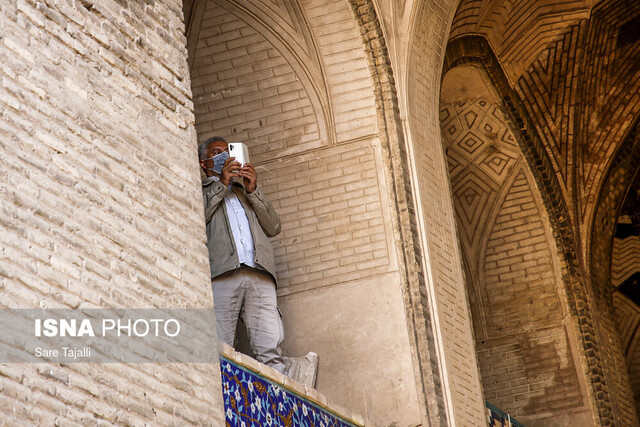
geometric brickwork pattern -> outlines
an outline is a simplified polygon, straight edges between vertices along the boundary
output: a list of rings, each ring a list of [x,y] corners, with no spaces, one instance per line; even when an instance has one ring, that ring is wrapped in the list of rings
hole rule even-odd
[[[620,332],[621,340],[629,372],[631,387],[634,393],[636,405],[636,411],[640,411],[640,311],[640,307],[620,292],[614,290],[613,297],[613,304],[615,311],[615,319],[617,324],[617,328]]]
[[[522,153],[496,101],[490,101],[491,92],[482,97],[484,80],[475,80],[467,67],[450,70],[459,79],[466,78],[464,83],[445,77],[440,112],[441,131],[448,162],[459,234],[468,269],[468,284],[478,360],[485,399],[526,422],[548,420],[550,415],[565,416],[571,412],[582,411],[584,403],[568,334],[562,323],[564,316],[559,290],[561,286],[553,259],[557,250],[551,235],[546,232],[538,190],[523,169],[525,164]],[[458,97],[452,102],[446,101]]]
[[[617,392],[609,399],[600,401],[606,406],[611,402],[617,415],[628,422],[636,419],[629,393],[623,359],[616,344],[617,339],[616,322],[608,317],[612,288],[607,287],[611,279],[612,267],[622,274],[621,266],[628,265],[631,260],[627,255],[622,262],[610,260],[613,229],[610,219],[617,215],[620,204],[606,202],[617,192],[625,193],[627,184],[613,186],[613,191],[604,187],[605,180],[636,174],[623,164],[632,156],[622,154],[621,161],[611,162],[640,113],[640,104],[636,101],[640,93],[640,70],[637,65],[640,58],[640,41],[637,36],[637,25],[628,26],[640,13],[640,3],[633,1],[603,1],[595,5],[589,19],[566,28],[562,36],[552,42],[521,78],[516,88],[555,167],[555,173],[564,188],[564,199],[569,207],[582,239],[582,250],[588,257],[590,278],[603,313],[600,323],[604,336],[610,336],[610,342],[603,345],[605,364],[610,365],[606,379],[612,392]],[[608,172],[609,166],[617,169]]]
[[[593,8],[590,19],[566,28],[561,37],[549,44],[518,82],[517,89],[532,117],[552,161],[556,164],[557,172],[568,193],[565,197],[569,204],[574,192],[577,201],[578,219],[582,225],[588,225],[597,195],[597,190],[605,172],[606,162],[613,154],[635,118],[640,114],[640,104],[631,100],[640,94],[640,69],[636,66],[640,55],[640,42],[637,38],[623,45],[620,41],[622,26],[632,17],[640,14],[640,3],[633,1],[603,1]],[[568,174],[567,167],[574,164],[578,161],[576,183]],[[576,111],[579,101],[583,107]]]
[[[565,27],[588,16],[593,0],[566,0],[561,2],[550,0],[462,0],[452,26],[451,38],[464,34],[483,34],[488,38],[496,54],[500,59],[510,81],[516,81],[522,73],[546,46],[563,31]]]
[[[516,162],[520,151],[497,105],[483,98],[461,102],[442,104],[440,113],[443,141],[446,150],[456,210],[459,220],[459,231],[469,249],[473,248],[481,235],[478,231],[483,229],[488,214],[497,195]]]
[[[614,238],[613,249],[611,264],[611,282],[612,286],[617,287],[635,273],[640,271],[640,237],[636,236],[630,236],[623,239]]]
[[[563,188],[566,184],[568,172],[572,161],[568,154],[574,143],[573,118],[575,106],[571,104],[565,106],[566,102],[577,90],[578,78],[572,78],[577,61],[575,57],[565,57],[564,54],[571,46],[575,46],[580,35],[581,26],[574,25],[567,28],[563,35],[548,45],[533,62],[526,73],[521,78],[518,86],[525,99],[525,105],[529,105],[526,100],[530,100],[532,119],[539,130],[544,145],[555,169],[560,177],[560,183]],[[557,76],[569,76],[567,82]]]
[[[631,101],[640,93],[638,59],[640,55],[640,41],[633,31],[633,18],[640,14],[640,3],[631,0],[594,2],[581,0],[554,2],[543,0],[534,2],[521,0],[513,2],[480,0],[465,0],[461,4],[453,24],[451,38],[468,33],[483,33],[491,42],[496,54],[527,108],[559,178],[567,204],[572,207],[574,198],[578,203],[576,218],[581,227],[588,226],[606,163],[640,111],[640,103]],[[521,62],[518,73],[511,66],[516,57]]]
[[[553,411],[560,413],[580,407],[582,403],[573,357],[562,321],[562,312],[552,257],[554,245],[549,243],[533,191],[537,191],[517,165],[522,165],[522,154],[497,104],[481,98],[442,104],[440,109],[441,129],[449,167],[458,227],[464,254],[468,261],[471,299],[477,352],[485,398],[513,415],[534,419],[537,412],[549,412],[550,402],[554,402]]]
[[[533,2],[465,0],[460,6],[452,27],[452,38],[466,34],[483,34],[489,40],[496,55],[531,122],[533,134],[540,140],[550,161],[551,169],[542,173],[555,175],[558,181],[563,202],[567,207],[577,241],[588,265],[578,266],[595,291],[597,310],[604,310],[596,326],[611,342],[601,344],[602,357],[606,372],[603,377],[610,391],[596,395],[602,420],[608,420],[613,412],[627,422],[636,418],[628,398],[624,368],[617,364],[620,358],[614,322],[609,316],[612,288],[605,288],[611,278],[612,268],[616,270],[615,284],[633,272],[634,254],[622,254],[625,248],[635,252],[635,245],[626,241],[624,248],[616,244],[614,256],[620,259],[610,263],[613,228],[611,223],[599,219],[617,216],[619,205],[603,203],[611,191],[599,194],[607,177],[635,173],[611,161],[619,150],[640,113],[640,38],[637,31],[640,3],[632,0],[575,1],[555,2],[542,0]],[[539,183],[549,180],[542,175],[535,178]],[[592,334],[587,333],[583,338],[590,341]],[[608,248],[600,254],[599,247]],[[595,361],[588,355],[589,364]],[[611,173],[609,167],[618,168]]]
[[[589,19],[567,27],[561,37],[553,41],[520,79],[516,88],[554,165],[556,175],[564,188],[564,198],[571,211],[583,242],[583,250],[588,256],[591,279],[597,295],[603,297],[596,302],[604,309],[610,304],[612,288],[606,287],[611,279],[612,267],[622,273],[619,267],[630,264],[632,255],[623,256],[623,262],[610,260],[613,225],[603,223],[602,218],[615,218],[620,206],[616,203],[604,203],[613,195],[609,189],[602,190],[604,180],[635,173],[619,162],[611,162],[640,113],[640,104],[636,101],[640,93],[640,70],[637,65],[640,58],[640,44],[634,20],[640,13],[640,3],[633,1],[603,1],[594,6]],[[616,322],[605,314],[600,321],[604,336],[611,335],[612,343],[603,346],[606,363],[613,367],[606,373],[609,386],[618,393],[610,398],[615,410],[624,420],[635,420],[634,409],[631,405],[623,359],[616,345],[616,334],[626,331],[616,331]],[[624,193],[626,189],[616,185],[613,190]],[[607,171],[612,164],[617,170]],[[626,162],[630,156],[626,155],[621,161]]]
[[[632,17],[640,16],[640,2],[628,0],[602,2],[594,8],[584,43],[584,51],[591,53],[584,60],[584,68],[587,72],[584,78],[581,97],[590,101],[585,107],[580,119],[576,149],[582,168],[578,169],[579,196],[583,203],[581,207],[581,214],[589,209],[605,170],[606,160],[611,157],[635,120],[640,114],[640,104],[636,101],[640,93],[640,40],[637,36],[637,24],[625,32],[623,26]],[[635,39],[623,44],[624,34],[635,34]]]

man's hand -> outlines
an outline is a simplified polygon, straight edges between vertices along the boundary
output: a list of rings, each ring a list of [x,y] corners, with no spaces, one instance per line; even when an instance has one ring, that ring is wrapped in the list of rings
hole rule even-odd
[[[225,162],[223,166],[222,171],[220,175],[220,182],[227,187],[230,183],[232,178],[241,176],[240,171],[242,166],[239,162],[235,161],[235,157],[229,157]]]
[[[247,163],[239,170],[239,176],[242,176],[246,192],[249,194],[254,192],[257,186],[257,173],[252,163]]]

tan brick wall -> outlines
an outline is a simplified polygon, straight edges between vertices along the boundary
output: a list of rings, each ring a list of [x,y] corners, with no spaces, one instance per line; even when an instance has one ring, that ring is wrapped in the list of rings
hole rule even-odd
[[[336,137],[338,142],[364,137],[378,132],[376,112],[371,87],[371,77],[358,29],[354,24],[354,17],[346,1],[342,0],[308,0],[302,2],[316,39],[319,53],[322,59],[335,120]]]
[[[380,198],[380,187],[374,141],[364,141],[356,143],[333,147],[281,161],[276,170],[267,172],[263,176],[269,183],[263,188],[273,196],[275,205],[282,217],[283,223],[282,233],[275,239],[280,291],[282,294],[342,283],[377,275],[392,270],[388,237],[390,230],[385,223],[385,215]],[[270,169],[275,164],[267,163],[264,169]]]
[[[0,226],[0,274],[4,307],[130,307],[211,307],[195,141],[181,2],[166,0],[149,3],[104,1],[96,2],[4,2],[0,8],[0,130],[3,160],[0,170],[0,202],[3,219]],[[1,417],[10,424],[50,425],[55,424],[176,424],[221,422],[222,410],[218,364],[62,365],[8,365],[1,366]]]
[[[250,144],[252,160],[258,161],[273,157],[274,152],[292,153],[321,146],[317,117],[308,93],[294,70],[282,54],[261,34],[231,13],[212,2],[207,2],[200,29],[192,67],[194,102],[196,106],[196,120],[199,140],[203,141],[214,135],[225,135],[231,141],[261,141],[261,146]]]
[[[272,43],[235,15],[212,2],[208,1],[192,66],[198,136],[201,141],[215,134],[225,136],[228,141],[244,141],[249,145],[252,159],[258,164],[260,183],[283,218],[283,232],[274,240],[280,291],[285,293],[340,283],[389,271],[388,224],[385,228],[375,150],[376,142],[372,127],[363,127],[363,118],[376,114],[361,43],[347,5],[336,2],[331,20],[319,13],[317,5],[309,4],[309,15],[324,62],[328,62],[327,80],[331,83],[338,141],[348,139],[347,143],[336,145],[320,139],[318,129],[323,114],[313,108],[309,88],[303,85],[294,68]],[[353,74],[329,71],[337,57],[342,58],[341,67],[358,72],[364,79],[352,82]],[[347,108],[360,105],[349,117]],[[344,125],[348,132],[339,130]],[[347,138],[356,135],[356,141]]]
[[[500,332],[505,335],[517,333],[527,324],[537,323],[555,325],[562,317],[559,300],[556,289],[554,266],[552,260],[552,250],[546,237],[538,206],[532,192],[531,186],[523,172],[520,172],[511,186],[499,210],[492,229],[489,233],[485,253],[482,275],[484,279],[489,304],[493,307],[487,326],[489,336]]]
[[[477,342],[484,390],[486,399],[525,422],[535,414],[571,409],[581,406],[582,398],[572,354],[565,329],[562,325],[563,316],[557,282],[558,275],[552,259],[553,250],[542,222],[540,209],[532,192],[531,184],[524,173],[520,172],[511,185],[500,207],[487,239],[485,256],[481,262],[482,302],[485,331],[481,342]]]

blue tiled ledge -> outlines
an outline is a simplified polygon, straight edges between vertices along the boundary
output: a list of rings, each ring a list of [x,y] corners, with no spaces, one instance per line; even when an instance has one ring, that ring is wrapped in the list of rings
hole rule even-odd
[[[220,359],[225,415],[225,419],[228,426],[280,426],[352,427],[364,425],[346,419],[323,405],[307,398],[292,389],[280,384],[253,370],[221,354]]]
[[[220,363],[226,426],[236,427],[271,426],[312,427],[360,427],[370,424],[355,414],[350,414],[343,408],[332,406],[333,410],[327,405],[325,397],[313,389],[309,390],[300,384],[292,381],[275,371],[240,353],[235,352],[231,347],[222,344]],[[488,426],[493,427],[526,427],[522,424],[487,401],[486,406]]]

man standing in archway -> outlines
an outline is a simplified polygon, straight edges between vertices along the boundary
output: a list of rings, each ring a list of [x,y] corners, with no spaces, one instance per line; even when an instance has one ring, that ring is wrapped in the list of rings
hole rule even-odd
[[[277,235],[281,229],[280,217],[257,185],[258,175],[252,163],[241,164],[228,154],[228,143],[222,137],[212,137],[198,147],[200,165],[206,175],[202,183],[207,239],[218,336],[224,342],[233,346],[238,318],[242,314],[248,333],[251,347],[257,360],[283,373],[286,365],[280,348],[284,335],[280,313],[277,305],[275,263],[272,246],[268,238]]]

